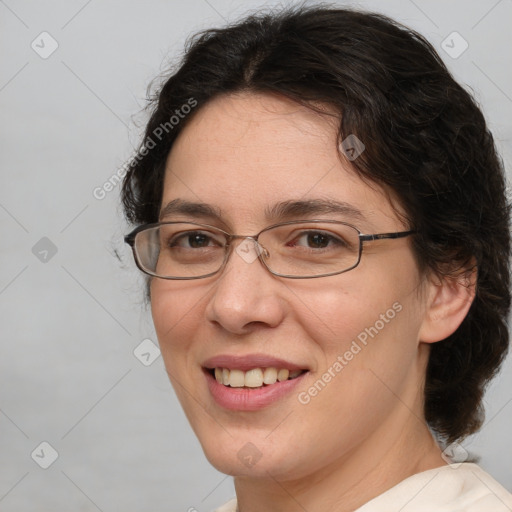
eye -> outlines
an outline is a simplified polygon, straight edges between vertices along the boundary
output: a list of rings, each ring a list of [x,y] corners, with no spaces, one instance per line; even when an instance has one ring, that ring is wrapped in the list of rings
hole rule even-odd
[[[326,232],[318,231],[307,231],[302,233],[292,241],[289,245],[296,246],[296,245],[303,246],[313,249],[324,249],[330,247],[342,248],[348,245],[344,240],[337,236],[335,236]]]
[[[178,234],[169,239],[168,246],[171,247],[179,247],[189,249],[197,249],[215,246],[222,246],[224,245],[223,241],[216,239],[209,234],[199,231],[191,231]]]

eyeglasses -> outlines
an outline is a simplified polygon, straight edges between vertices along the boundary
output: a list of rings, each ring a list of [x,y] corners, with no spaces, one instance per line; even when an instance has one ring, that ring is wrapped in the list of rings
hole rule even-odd
[[[374,234],[362,234],[356,227],[343,222],[331,220],[295,220],[269,226],[253,236],[234,235],[210,225],[191,222],[164,222],[140,226],[123,238],[132,248],[135,261],[140,270],[151,276],[173,280],[199,279],[212,276],[220,271],[227,262],[236,239],[243,239],[235,250],[248,264],[257,259],[273,274],[280,277],[302,279],[332,276],[354,269],[360,262],[364,242],[386,239],[396,239],[410,236],[414,231]]]

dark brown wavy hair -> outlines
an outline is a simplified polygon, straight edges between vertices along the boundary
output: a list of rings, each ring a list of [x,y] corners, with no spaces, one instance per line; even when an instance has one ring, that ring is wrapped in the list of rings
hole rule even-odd
[[[382,15],[319,5],[309,7],[302,5],[282,10],[255,13],[227,27],[202,31],[189,39],[183,59],[148,101],[151,114],[138,154],[131,160],[123,185],[122,200],[128,221],[138,224],[157,222],[162,198],[165,161],[180,131],[201,107],[219,95],[241,91],[276,93],[314,109],[321,104],[339,116],[339,141],[352,133],[365,143],[365,150],[351,165],[358,176],[392,190],[406,211],[407,221],[417,232],[412,243],[420,268],[446,275],[476,261],[478,271],[476,296],[466,318],[454,334],[432,346],[425,383],[425,414],[428,424],[440,439],[451,443],[479,430],[483,421],[482,399],[485,386],[497,371],[506,354],[509,341],[507,318],[510,305],[509,258],[510,254],[509,203],[506,195],[504,171],[482,113],[470,94],[455,81],[430,43],[421,35]],[[198,103],[190,114],[182,116],[183,106]],[[179,112],[179,123],[168,123]]]

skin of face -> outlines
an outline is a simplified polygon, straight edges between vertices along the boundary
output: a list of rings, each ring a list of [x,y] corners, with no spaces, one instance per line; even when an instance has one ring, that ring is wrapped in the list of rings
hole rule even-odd
[[[152,314],[167,372],[186,415],[211,464],[224,473],[234,475],[241,508],[249,511],[252,503],[268,506],[293,497],[306,507],[320,504],[342,510],[341,502],[359,504],[412,473],[445,464],[423,418],[423,386],[430,344],[457,326],[464,312],[437,331],[432,330],[432,307],[450,301],[451,293],[427,281],[418,269],[409,238],[365,242],[361,262],[354,270],[338,275],[314,279],[286,279],[271,275],[258,260],[248,263],[234,251],[222,272],[210,278],[187,281],[151,280]],[[346,221],[357,226],[362,233],[381,233],[407,230],[382,188],[363,181],[351,170],[349,161],[339,157],[335,117],[322,115],[274,94],[239,93],[217,97],[199,109],[182,131],[168,157],[161,206],[176,198],[213,205],[221,212],[221,220],[180,214],[171,220],[192,220],[215,225],[234,234],[253,235],[272,223],[264,217],[265,208],[286,200],[331,199],[348,203],[363,214],[360,218],[334,213],[306,217]],[[202,367],[205,360],[220,354],[243,355],[257,353],[282,358],[309,370],[296,390],[258,411],[230,411],[219,406],[210,394]],[[373,326],[366,344],[354,349],[353,340]],[[307,391],[326,375],[331,367],[331,379],[316,393]],[[249,465],[240,457],[249,449],[257,462]],[[341,356],[346,363],[341,371],[332,369]],[[436,318],[446,318],[450,315],[437,312]]]

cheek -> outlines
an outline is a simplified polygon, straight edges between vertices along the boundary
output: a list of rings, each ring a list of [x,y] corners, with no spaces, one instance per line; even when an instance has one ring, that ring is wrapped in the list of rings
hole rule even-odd
[[[170,282],[155,280],[151,288],[151,307],[153,320],[165,368],[172,385],[185,413],[193,427],[198,421],[194,416],[197,412],[194,407],[195,401],[190,401],[190,393],[194,396],[201,396],[197,387],[200,381],[197,377],[197,361],[194,355],[194,340],[202,338],[196,334],[198,329],[205,317],[200,310],[204,293],[200,293],[187,283]]]
[[[417,289],[419,277],[411,266],[411,273],[405,267],[402,273],[395,269],[391,274],[387,266],[388,273],[382,272],[380,279],[359,279],[357,274],[341,276],[336,280],[316,288],[309,282],[296,289],[296,319],[311,342],[310,345],[317,361],[316,378],[321,377],[326,372],[337,375],[344,374],[346,378],[335,379],[332,390],[345,391],[351,396],[362,398],[361,390],[372,384],[382,387],[372,372],[389,381],[394,388],[403,379],[414,363],[418,348],[418,335],[422,320],[422,302]],[[377,396],[374,390],[366,389],[370,396]],[[327,374],[325,380],[332,378]]]
[[[309,334],[311,339],[323,340],[329,344],[337,345],[340,341],[352,339],[362,332],[376,326],[378,331],[389,330],[388,326],[396,323],[395,319],[400,316],[404,317],[403,311],[411,312],[416,311],[415,294],[411,284],[395,279],[393,283],[386,279],[361,281],[354,272],[354,276],[344,275],[336,276],[330,281],[325,281],[322,287],[316,283],[310,282],[299,283],[294,286],[294,306],[295,318]]]
[[[194,331],[200,324],[202,316],[199,311],[201,303],[201,295],[197,291],[195,286],[188,283],[168,282],[161,280],[154,280],[151,286],[151,308],[153,321],[165,363],[171,361],[181,353],[185,354]],[[173,355],[173,358],[167,358],[166,355]]]

